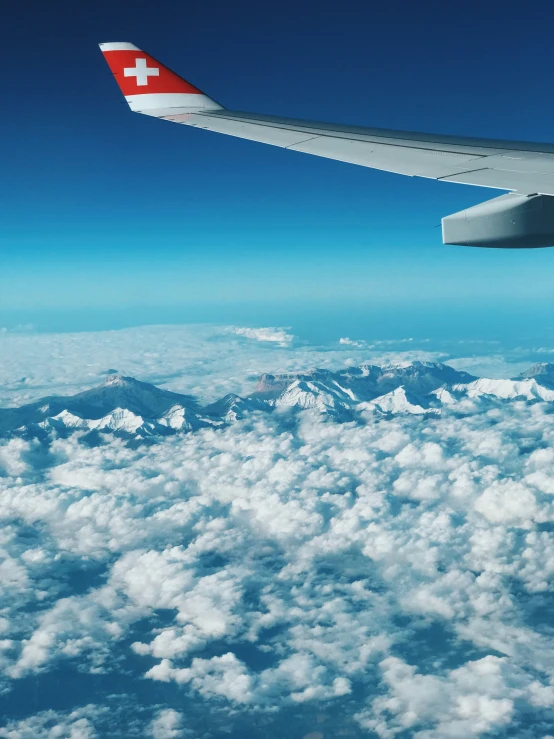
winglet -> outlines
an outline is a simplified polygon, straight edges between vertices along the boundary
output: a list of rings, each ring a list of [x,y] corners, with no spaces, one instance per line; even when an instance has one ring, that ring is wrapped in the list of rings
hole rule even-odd
[[[159,117],[202,110],[217,110],[223,107],[195,87],[131,43],[123,42],[112,42],[98,44],[126,100],[133,111]]]

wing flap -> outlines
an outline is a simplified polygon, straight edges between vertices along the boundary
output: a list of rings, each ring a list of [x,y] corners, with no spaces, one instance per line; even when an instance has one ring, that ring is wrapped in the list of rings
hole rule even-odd
[[[459,173],[440,178],[444,181],[519,192],[524,194],[537,193],[545,195],[554,195],[554,175],[503,170],[497,170],[485,167],[480,169]]]
[[[482,158],[474,155],[423,149],[404,146],[355,141],[327,136],[322,136],[288,147],[294,150],[363,166],[405,175],[437,178],[456,171]]]

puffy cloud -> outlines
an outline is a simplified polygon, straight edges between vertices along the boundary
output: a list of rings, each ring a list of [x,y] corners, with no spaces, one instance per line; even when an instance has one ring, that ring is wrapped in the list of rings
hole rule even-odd
[[[372,700],[371,710],[359,713],[357,717],[362,726],[372,730],[383,739],[408,731],[420,739],[463,739],[480,736],[510,723],[514,709],[514,699],[520,692],[510,681],[504,660],[490,655],[480,660],[470,662],[442,676],[420,674],[410,665],[395,657],[389,657],[379,665],[389,692]]]
[[[359,347],[365,347],[367,343],[363,341],[350,339],[349,337],[341,337],[339,340],[339,344],[344,345]]]
[[[475,503],[476,510],[483,514],[488,520],[492,522],[525,527],[530,527],[537,514],[538,510],[535,497],[532,491],[518,481],[508,480],[497,480],[485,490]]]
[[[174,709],[165,709],[160,711],[150,725],[150,733],[153,739],[179,739],[184,736],[183,725],[183,715]]]
[[[293,335],[287,333],[285,329],[273,328],[255,328],[242,327],[234,330],[237,335],[263,342],[274,342],[284,346],[290,343],[294,339]]]
[[[97,739],[98,735],[89,717],[98,715],[100,708],[90,705],[65,714],[49,710],[19,721],[11,721],[0,729],[0,737],[4,739]]]
[[[181,684],[189,683],[205,698],[217,697],[221,696],[232,702],[241,704],[251,702],[254,696],[251,689],[253,680],[242,663],[236,657],[233,653],[229,652],[219,657],[214,657],[210,659],[194,658],[188,668],[174,668],[169,660],[165,659],[147,672],[145,676],[153,679],[167,682],[173,680]]]

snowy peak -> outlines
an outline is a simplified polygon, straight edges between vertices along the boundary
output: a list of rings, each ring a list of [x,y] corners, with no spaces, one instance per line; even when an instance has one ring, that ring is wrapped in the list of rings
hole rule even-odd
[[[275,375],[266,373],[262,374],[257,384],[254,396],[263,399],[269,400],[277,398],[283,392],[295,383],[302,382],[308,383],[313,382],[325,382],[334,374],[330,370],[314,369],[306,372],[296,373],[284,373]]]
[[[357,408],[370,411],[378,411],[384,414],[410,414],[414,415],[439,414],[440,410],[436,408],[430,407],[429,402],[412,396],[408,395],[404,387],[400,386],[394,390],[370,402],[361,404]]]
[[[466,393],[468,397],[474,398],[479,397],[484,395],[488,395],[503,399],[516,399],[554,401],[554,390],[549,389],[541,385],[534,379],[511,380],[507,379],[492,379],[482,378],[465,385],[454,385],[452,390]]]
[[[118,386],[123,385],[127,382],[135,380],[130,377],[125,377],[117,372],[112,372],[114,373],[109,373],[106,379],[103,384],[106,386]]]
[[[329,376],[326,383],[313,379],[308,380],[296,379],[275,398],[266,402],[272,407],[282,409],[287,407],[301,409],[314,409],[320,412],[342,417],[355,403],[355,398]]]
[[[338,401],[343,401],[348,405],[358,402],[367,402],[402,387],[407,391],[420,395],[424,395],[446,385],[468,383],[476,379],[474,376],[441,363],[421,362],[380,366],[367,364],[360,367],[351,367],[335,372],[329,370],[317,369],[302,373],[291,373],[275,375],[266,374],[261,377],[254,395],[279,405],[286,402],[287,397],[292,398],[291,389],[300,382],[305,390],[314,394],[329,393]],[[310,404],[306,402],[305,407]]]
[[[259,398],[243,398],[235,394],[228,394],[221,399],[207,406],[202,409],[202,415],[211,419],[223,421],[235,421],[241,419],[247,414],[254,411],[267,410],[267,404]]]
[[[104,415],[114,410],[118,407],[123,407],[137,414],[150,418],[155,418],[167,411],[174,405],[180,405],[194,409],[198,406],[192,397],[161,389],[149,383],[142,382],[133,378],[117,374],[108,376],[102,385],[74,396],[70,400],[71,405],[79,415],[94,412]]]
[[[527,370],[523,372],[517,377],[515,379],[517,380],[529,378],[533,378],[544,387],[554,389],[554,363],[536,363]]]
[[[190,396],[178,394],[132,378],[119,375],[110,375],[102,385],[72,396],[53,396],[16,408],[0,409],[0,434],[10,432],[20,428],[43,424],[50,419],[50,426],[82,427],[78,420],[98,421],[108,418],[113,414],[123,410],[143,419],[157,419],[172,408],[177,406],[187,409],[188,413],[194,416],[198,409],[196,401]],[[114,417],[105,424],[111,428],[117,426]],[[130,420],[127,425],[132,426]]]
[[[381,368],[381,375],[378,382],[381,389],[387,388],[389,392],[397,387],[401,386],[416,393],[427,394],[446,385],[469,383],[477,378],[465,372],[441,363],[423,362],[416,361],[409,364],[396,364]]]

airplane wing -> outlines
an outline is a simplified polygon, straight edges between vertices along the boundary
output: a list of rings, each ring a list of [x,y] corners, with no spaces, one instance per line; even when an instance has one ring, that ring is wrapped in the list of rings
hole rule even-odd
[[[405,175],[506,190],[510,193],[443,219],[443,242],[450,244],[525,248],[554,245],[554,145],[428,134],[332,124],[228,110],[131,43],[116,42],[99,44],[104,56],[132,111],[176,123],[272,145],[287,149]]]

